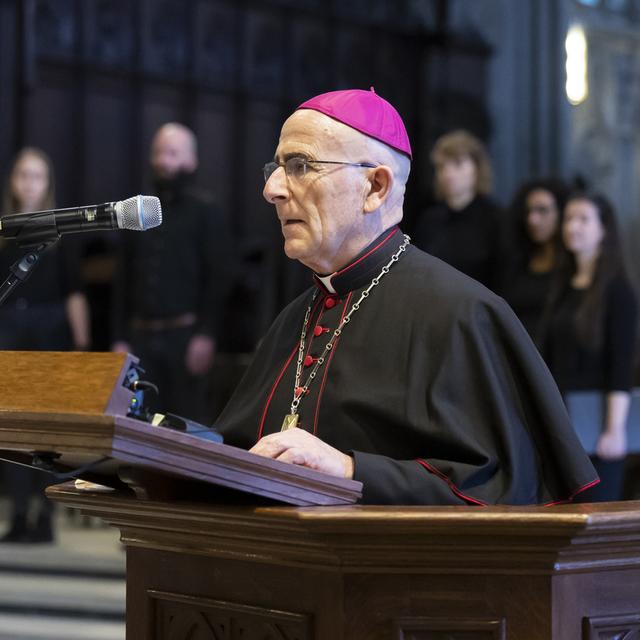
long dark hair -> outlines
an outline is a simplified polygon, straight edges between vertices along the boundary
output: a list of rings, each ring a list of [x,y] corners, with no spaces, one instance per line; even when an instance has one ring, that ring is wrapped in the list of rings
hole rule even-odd
[[[528,265],[538,247],[532,240],[527,229],[527,218],[528,214],[527,199],[532,192],[539,190],[548,192],[554,199],[558,212],[558,226],[552,238],[555,250],[556,261],[562,252],[561,227],[562,213],[569,194],[569,189],[563,181],[557,178],[550,177],[530,180],[522,184],[518,189],[509,207],[510,239],[512,262],[519,267],[524,268]]]
[[[565,209],[571,202],[580,200],[589,202],[595,207],[604,230],[604,235],[600,245],[600,252],[597,260],[593,279],[575,315],[575,323],[576,333],[581,344],[586,348],[599,349],[602,345],[604,334],[604,319],[607,306],[606,294],[612,281],[618,277],[628,278],[623,257],[617,222],[613,206],[605,196],[599,193],[586,191],[576,191],[567,198]],[[574,254],[567,251],[562,254],[557,277],[552,287],[549,298],[548,314],[552,313],[559,299],[569,286],[573,277],[578,270]]]

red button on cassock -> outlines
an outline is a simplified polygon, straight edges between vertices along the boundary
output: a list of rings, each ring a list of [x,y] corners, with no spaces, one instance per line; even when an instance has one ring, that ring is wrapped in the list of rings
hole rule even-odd
[[[325,330],[323,327],[318,325],[318,326],[315,327],[313,332],[315,337],[319,337]]]
[[[335,306],[337,303],[335,298],[327,297],[324,303],[325,307],[329,309]]]
[[[312,356],[308,355],[305,358],[303,363],[305,367],[309,367],[310,366],[314,363],[314,359]]]

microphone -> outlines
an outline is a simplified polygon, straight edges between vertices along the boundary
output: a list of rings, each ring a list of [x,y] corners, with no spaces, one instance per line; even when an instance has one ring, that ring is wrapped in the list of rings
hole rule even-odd
[[[158,226],[162,223],[162,213],[160,201],[157,197],[138,195],[125,200],[81,207],[17,214],[11,214],[0,217],[0,237],[14,239],[22,246],[30,246],[55,241],[64,234],[89,231],[122,229],[142,231]]]

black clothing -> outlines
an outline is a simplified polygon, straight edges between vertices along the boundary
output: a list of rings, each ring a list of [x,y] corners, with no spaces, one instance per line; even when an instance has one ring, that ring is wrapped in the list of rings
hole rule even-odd
[[[503,297],[511,307],[516,315],[532,338],[537,338],[547,299],[555,271],[540,273],[533,272],[525,267],[510,274],[508,283],[504,285],[500,292]]]
[[[76,244],[65,238],[48,248],[40,257],[39,263],[34,268],[29,278],[20,284],[5,302],[2,308],[8,308],[15,307],[21,309],[41,305],[61,304],[71,294],[75,292],[81,292],[83,288],[79,255]],[[26,249],[19,248],[16,244],[0,239],[0,281],[4,280],[9,274],[10,267],[26,253]]]
[[[72,339],[66,310],[64,302],[45,304],[36,304],[24,307],[19,297],[19,306],[0,308],[0,350],[12,350],[65,351],[72,348]],[[10,297],[6,304],[12,302]]]
[[[157,193],[162,203],[163,221],[160,226],[141,233],[124,233],[114,290],[113,321],[113,340],[128,342],[146,372],[145,378],[160,386],[160,399],[148,403],[156,410],[169,411],[197,420],[211,421],[211,416],[205,408],[204,381],[191,376],[186,370],[185,359],[189,340],[195,333],[215,338],[219,331],[228,287],[232,249],[226,223],[221,213],[213,203],[190,188],[188,176],[180,176],[176,180],[157,183]]]
[[[79,258],[75,244],[61,241],[45,252],[27,280],[20,284],[0,308],[0,350],[49,350],[64,351],[73,347],[65,302],[69,295],[82,291]],[[53,539],[52,523],[53,503],[46,498],[44,491],[51,482],[51,475],[19,465],[3,463],[3,469],[11,505],[11,529],[2,537],[1,542],[47,542]],[[9,267],[27,252],[13,244],[0,240],[0,277],[4,280],[9,274]],[[36,516],[34,522],[30,522],[28,516],[29,502],[32,497],[36,503]]]
[[[603,326],[604,336],[601,348],[587,348],[580,340],[576,330],[575,315],[588,291],[567,286],[556,304],[543,329],[541,348],[562,393],[574,391],[600,391],[604,393],[616,391],[630,391],[633,383],[633,370],[635,351],[635,335],[637,320],[637,305],[631,285],[625,277],[619,276],[610,283],[604,299],[605,311]],[[605,461],[594,455],[592,461],[601,478],[600,484],[585,491],[579,500],[592,502],[618,500],[622,499],[625,460]],[[574,429],[581,434],[590,431],[590,425],[586,425],[574,418]],[[604,428],[606,413],[601,416],[586,416],[587,421],[602,419]]]
[[[185,356],[190,339],[194,336],[195,330],[193,326],[156,331],[133,330],[131,336],[131,344],[135,346],[134,351],[144,369],[144,378],[156,384],[160,391],[160,398],[150,393],[145,394],[145,405],[153,412],[169,411],[176,414],[209,423],[212,419],[206,400],[206,377],[192,375],[186,367]]]
[[[500,222],[500,210],[496,203],[486,196],[478,195],[467,207],[457,212],[444,203],[437,204],[423,211],[418,218],[411,241],[419,248],[442,260],[495,291],[500,281],[500,272],[502,248],[502,232]]]
[[[356,479],[364,482],[363,502],[371,504],[515,504],[544,503],[567,499],[597,479],[571,428],[558,391],[528,336],[505,303],[483,287],[437,259],[409,246],[353,315],[300,405],[301,426],[343,452],[353,453]],[[400,246],[404,238],[397,227],[387,231],[330,280],[337,293],[331,296],[320,282],[285,308],[264,338],[247,373],[216,424],[229,444],[249,448],[262,436],[279,430],[292,400],[299,339],[305,313],[316,288],[320,291],[313,305],[306,342],[306,355],[318,358],[340,320]],[[306,365],[301,380],[309,374]]]
[[[575,501],[580,503],[595,502],[607,502],[621,500],[623,497],[626,461],[624,459],[608,461],[600,459],[596,456],[592,456],[591,459],[600,479],[600,483],[587,489],[576,496]]]
[[[227,281],[231,251],[229,235],[223,216],[213,203],[180,183],[163,183],[157,193],[162,203],[163,221],[160,226],[143,232],[122,234],[122,253],[117,272],[115,287],[114,340],[130,341],[130,321],[134,318],[145,320],[169,319],[188,313],[195,313],[197,317],[197,333],[215,336],[219,328],[222,311],[222,303],[228,287]]]
[[[575,327],[575,315],[587,291],[568,286],[554,308],[541,343],[542,352],[559,387],[562,392],[579,390],[628,391],[632,388],[637,312],[635,297],[627,278],[619,277],[612,281],[605,296],[604,337],[601,349],[586,348],[580,341]]]

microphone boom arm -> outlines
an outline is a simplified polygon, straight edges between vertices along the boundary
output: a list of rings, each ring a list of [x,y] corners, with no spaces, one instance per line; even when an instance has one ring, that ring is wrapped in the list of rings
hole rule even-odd
[[[10,294],[22,283],[28,279],[32,272],[39,262],[42,254],[52,245],[58,240],[57,236],[55,239],[40,244],[29,251],[19,260],[14,263],[10,268],[10,274],[0,286],[0,307]]]

